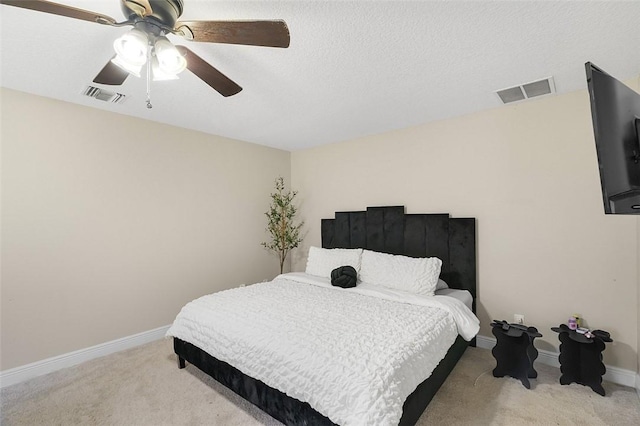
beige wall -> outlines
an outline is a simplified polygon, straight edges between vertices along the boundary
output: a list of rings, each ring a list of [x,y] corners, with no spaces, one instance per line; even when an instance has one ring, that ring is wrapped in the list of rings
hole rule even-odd
[[[290,153],[217,137],[8,90],[2,89],[1,143],[2,149],[1,370],[11,368],[170,324],[184,303],[204,294],[245,283],[254,283],[278,274],[278,260],[259,245],[266,237],[264,216],[276,176],[290,180]]]
[[[587,90],[560,96],[550,97],[467,116],[346,142],[292,153],[292,186],[300,192],[301,211],[309,232],[303,246],[294,253],[294,270],[304,270],[306,251],[310,245],[320,245],[320,219],[333,217],[334,211],[355,210],[378,205],[405,205],[408,213],[449,212],[456,217],[477,217],[479,294],[478,313],[482,323],[481,335],[490,336],[490,319],[512,320],[514,313],[524,314],[528,324],[537,326],[544,336],[536,345],[542,349],[557,350],[558,337],[550,328],[566,321],[572,313],[580,313],[590,327],[610,330],[615,341],[604,353],[606,364],[636,371],[638,361],[638,220],[631,216],[604,216]]]
[[[21,365],[169,324],[183,303],[200,295],[246,282],[270,278],[278,272],[277,259],[258,246],[265,239],[264,216],[275,176],[283,175],[298,191],[308,234],[302,248],[293,252],[294,270],[303,270],[307,247],[320,244],[319,221],[337,210],[360,209],[367,206],[404,204],[409,212],[449,212],[456,216],[474,216],[478,219],[479,307],[483,335],[490,336],[490,318],[511,320],[513,313],[522,313],[545,334],[538,347],[555,351],[557,336],[548,329],[575,312],[581,313],[590,326],[611,330],[615,342],[605,350],[605,363],[632,370],[640,369],[640,327],[640,220],[627,216],[605,216],[602,210],[587,93],[578,92],[325,147],[290,153],[1,89],[2,198],[1,315],[1,370]]]

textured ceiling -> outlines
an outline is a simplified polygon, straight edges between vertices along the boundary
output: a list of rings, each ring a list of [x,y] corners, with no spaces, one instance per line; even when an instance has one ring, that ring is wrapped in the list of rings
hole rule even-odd
[[[82,92],[113,54],[112,40],[129,30],[0,5],[1,45],[1,85],[8,88],[245,141],[290,150],[332,143],[502,106],[493,91],[553,75],[558,94],[586,88],[584,63],[589,60],[621,80],[640,75],[640,1],[566,2],[532,1],[489,2],[425,1],[217,1],[186,0],[182,20],[230,20],[285,19],[292,35],[289,49],[188,42],[170,35],[173,43],[184,44],[242,86],[244,91],[225,99],[187,70],[176,81],[151,83],[152,110],[145,107],[146,82],[133,76],[115,90],[128,96],[124,103],[115,105],[82,96]],[[118,0],[61,0],[57,2],[109,15],[119,21],[123,19]]]

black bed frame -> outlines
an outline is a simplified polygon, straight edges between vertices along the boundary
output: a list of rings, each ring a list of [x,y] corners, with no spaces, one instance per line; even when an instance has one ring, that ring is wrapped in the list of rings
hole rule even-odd
[[[473,312],[476,313],[476,235],[474,218],[450,218],[448,214],[405,214],[405,206],[369,207],[366,211],[336,212],[335,219],[321,219],[322,248],[362,248],[382,252],[417,257],[439,257],[442,261],[441,277],[451,288],[467,290],[473,295]],[[187,342],[174,337],[174,348],[180,368],[184,368],[187,361],[276,419],[288,425],[334,425],[330,420],[313,409],[309,404],[290,397],[260,381],[246,375],[227,363],[216,359],[204,351]],[[475,339],[470,343],[458,336],[444,358],[434,370],[429,378],[417,386],[416,390],[408,396],[404,404],[400,425],[414,425],[469,345],[475,346]]]

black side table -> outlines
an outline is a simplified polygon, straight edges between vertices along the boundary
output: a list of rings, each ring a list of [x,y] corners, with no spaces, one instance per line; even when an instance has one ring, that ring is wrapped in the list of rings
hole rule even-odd
[[[580,384],[588,386],[595,392],[605,397],[605,391],[602,385],[602,377],[606,371],[605,365],[602,361],[602,352],[605,348],[605,342],[613,342],[608,332],[601,330],[594,330],[590,332],[594,335],[590,338],[573,330],[563,323],[559,327],[550,328],[559,334],[558,338],[561,342],[559,359],[561,366],[561,371],[560,384],[566,385],[574,382]]]
[[[494,377],[500,377],[509,376],[520,380],[527,389],[530,389],[530,385],[529,378],[537,378],[537,373],[533,367],[533,362],[538,357],[538,352],[534,345],[534,339],[542,336],[535,327],[529,327],[518,324],[510,324],[505,321],[498,321],[494,320],[491,324],[493,333],[497,340],[496,344],[492,350],[492,354],[496,360],[497,365],[493,372]]]

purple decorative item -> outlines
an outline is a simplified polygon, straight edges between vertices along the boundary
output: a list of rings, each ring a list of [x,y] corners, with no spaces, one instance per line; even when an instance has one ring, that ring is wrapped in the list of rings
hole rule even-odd
[[[575,319],[577,327],[581,327],[581,319],[579,314],[574,313],[573,316],[574,320]]]
[[[574,330],[576,330],[578,327],[577,321],[575,317],[570,317],[568,321],[568,325],[569,329]]]

